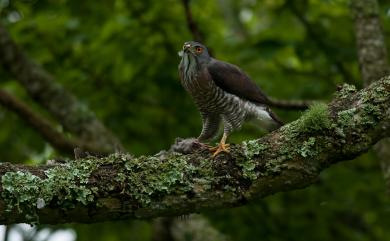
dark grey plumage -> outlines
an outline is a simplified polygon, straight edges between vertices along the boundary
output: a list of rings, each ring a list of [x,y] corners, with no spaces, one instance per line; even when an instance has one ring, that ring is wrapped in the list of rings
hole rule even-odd
[[[201,142],[216,137],[221,121],[224,125],[224,134],[220,144],[225,144],[226,137],[234,130],[239,129],[246,120],[257,120],[260,126],[268,130],[276,129],[282,125],[281,121],[270,110],[267,106],[268,99],[250,78],[237,67],[231,64],[220,61],[210,57],[206,47],[199,43],[191,41],[184,43],[183,50],[181,53],[182,58],[179,67],[179,72],[182,85],[191,96],[201,113],[203,124],[202,131],[198,138]]]

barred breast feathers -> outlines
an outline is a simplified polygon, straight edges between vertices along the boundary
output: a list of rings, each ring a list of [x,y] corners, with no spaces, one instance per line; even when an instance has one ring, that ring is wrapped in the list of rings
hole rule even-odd
[[[266,107],[251,102],[229,93],[218,87],[212,79],[206,68],[202,68],[194,57],[188,54],[183,56],[180,67],[181,75],[181,81],[183,86],[192,97],[199,110],[205,112],[219,114],[223,118],[225,123],[228,123],[229,129],[238,129],[241,127],[245,120],[252,119],[258,120],[263,128],[269,129],[272,124],[273,120],[267,111]]]

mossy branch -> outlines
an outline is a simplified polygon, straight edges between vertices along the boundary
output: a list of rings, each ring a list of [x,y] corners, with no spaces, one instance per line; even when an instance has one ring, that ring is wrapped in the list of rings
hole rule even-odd
[[[12,165],[5,163],[0,165],[1,186],[0,211],[0,224],[7,224],[25,222],[56,223],[73,222],[88,223],[133,218],[148,218],[180,215],[214,209],[243,205],[248,202],[279,192],[303,188],[315,182],[322,170],[340,161],[352,159],[365,152],[380,139],[390,135],[390,77],[386,77],[359,91],[347,85],[337,93],[330,105],[320,104],[315,105],[297,120],[259,139],[232,145],[230,154],[222,154],[213,159],[208,151],[199,147],[191,154],[182,154],[170,151],[151,156],[134,157],[118,153],[104,158],[90,157],[61,164],[41,166]]]

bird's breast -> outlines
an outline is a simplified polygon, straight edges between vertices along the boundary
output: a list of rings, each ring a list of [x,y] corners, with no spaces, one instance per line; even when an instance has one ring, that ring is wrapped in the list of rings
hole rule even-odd
[[[213,81],[201,70],[196,70],[183,68],[182,70],[181,68],[182,74],[181,82],[186,91],[194,98],[195,102],[198,102],[199,100],[206,99],[210,98],[213,94],[215,90],[216,87]]]
[[[199,110],[206,112],[211,112],[220,114],[224,115],[233,114],[241,117],[245,115],[245,109],[244,107],[245,101],[238,97],[225,91],[216,85],[206,68],[194,68],[184,64],[180,67],[181,75],[181,81],[183,86],[186,90],[192,97]]]

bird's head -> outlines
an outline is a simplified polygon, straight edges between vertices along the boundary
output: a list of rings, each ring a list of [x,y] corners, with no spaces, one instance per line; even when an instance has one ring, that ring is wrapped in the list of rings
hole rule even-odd
[[[194,41],[188,41],[183,44],[183,48],[181,52],[179,52],[179,56],[183,57],[187,55],[191,55],[196,59],[197,59],[199,63],[205,63],[209,62],[211,58],[206,47],[202,44]]]

